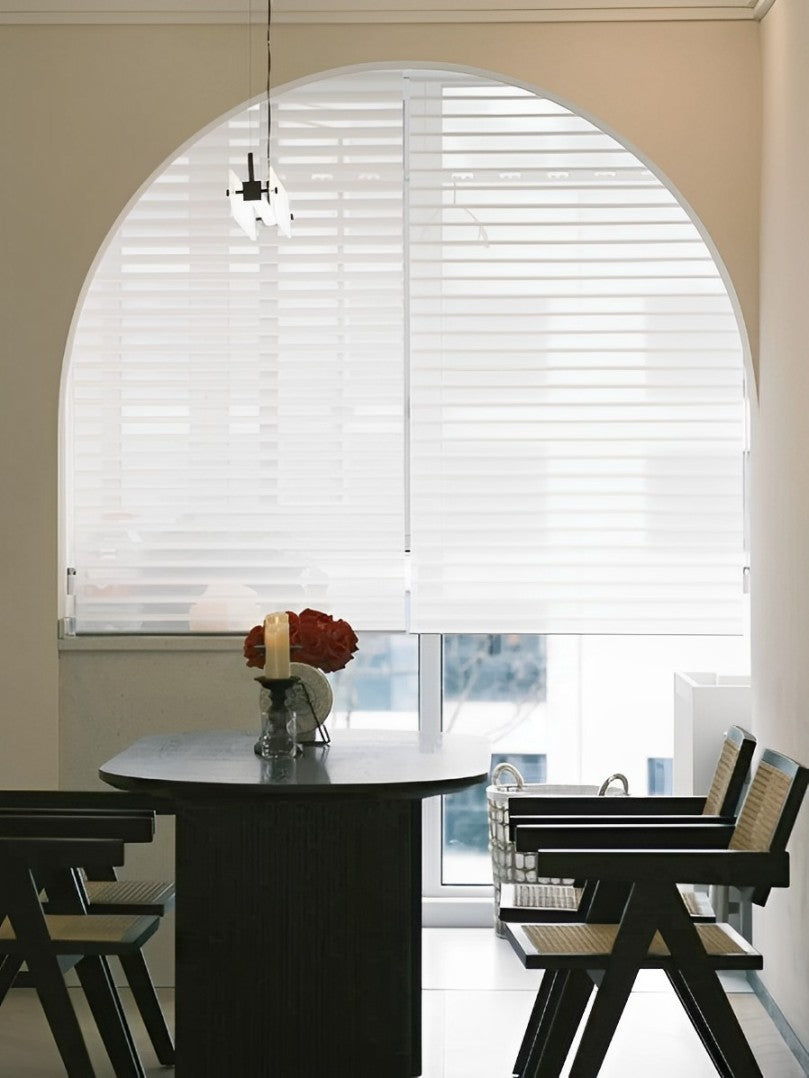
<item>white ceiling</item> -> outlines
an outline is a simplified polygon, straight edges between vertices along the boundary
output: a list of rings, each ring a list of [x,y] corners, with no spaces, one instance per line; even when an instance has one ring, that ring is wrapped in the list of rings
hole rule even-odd
[[[279,22],[334,22],[537,21],[734,19],[758,19],[771,7],[775,0],[273,0],[273,20]],[[263,21],[267,0],[0,0],[0,23],[142,23]]]

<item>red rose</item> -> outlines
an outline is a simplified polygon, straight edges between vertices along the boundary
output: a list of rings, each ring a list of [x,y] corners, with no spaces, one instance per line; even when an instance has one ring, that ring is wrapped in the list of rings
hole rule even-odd
[[[352,628],[345,620],[337,619],[323,612],[307,608],[298,615],[288,611],[290,636],[290,652],[292,661],[306,663],[328,673],[344,668],[351,659],[358,646],[358,639]]]
[[[258,667],[263,668],[265,664],[264,625],[257,625],[251,629],[245,638],[243,652],[247,661],[246,664],[249,667]]]
[[[288,611],[290,643],[290,657],[292,661],[308,664],[328,673],[344,668],[358,649],[358,639],[352,628],[345,620],[337,619],[323,612],[307,608],[299,614]],[[265,668],[264,628],[262,624],[251,629],[245,638],[243,650],[247,666]]]

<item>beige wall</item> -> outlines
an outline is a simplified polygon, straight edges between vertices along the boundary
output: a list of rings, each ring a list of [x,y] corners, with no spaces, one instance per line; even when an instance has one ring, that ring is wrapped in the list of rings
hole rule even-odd
[[[805,0],[778,0],[762,23],[764,128],[762,195],[760,396],[753,427],[753,536],[752,586],[754,726],[759,739],[809,764],[809,437],[806,406],[809,401],[809,145],[809,6]],[[788,891],[774,892],[764,914],[756,920],[756,940],[764,949],[766,963],[762,978],[805,1047],[809,1047],[809,950],[806,915],[809,904],[809,805],[805,805],[790,846],[792,883]]]

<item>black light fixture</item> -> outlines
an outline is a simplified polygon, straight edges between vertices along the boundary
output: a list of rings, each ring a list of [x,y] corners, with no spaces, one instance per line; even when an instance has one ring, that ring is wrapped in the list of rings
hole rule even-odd
[[[247,154],[248,179],[242,181],[233,170],[229,170],[229,185],[226,192],[230,202],[231,213],[234,219],[251,240],[257,240],[257,224],[260,220],[267,227],[276,227],[286,238],[291,235],[292,215],[287,194],[271,165],[270,159],[271,149],[272,117],[270,95],[271,63],[271,0],[267,1],[267,13],[266,53],[267,57],[266,100],[267,125],[266,132],[266,180],[255,178],[253,152]]]

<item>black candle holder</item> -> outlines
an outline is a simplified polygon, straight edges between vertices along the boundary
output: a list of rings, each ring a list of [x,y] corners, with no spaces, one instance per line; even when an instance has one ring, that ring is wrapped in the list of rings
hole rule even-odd
[[[254,747],[255,754],[265,759],[293,757],[300,752],[297,737],[295,712],[289,708],[286,697],[289,689],[299,682],[299,678],[292,676],[285,678],[270,678],[259,676],[254,679],[270,693],[270,704],[266,712],[262,709],[261,716],[262,724],[261,733]]]

